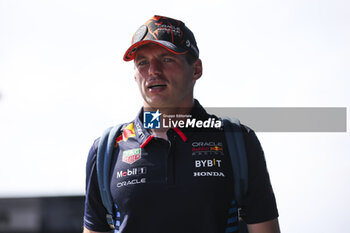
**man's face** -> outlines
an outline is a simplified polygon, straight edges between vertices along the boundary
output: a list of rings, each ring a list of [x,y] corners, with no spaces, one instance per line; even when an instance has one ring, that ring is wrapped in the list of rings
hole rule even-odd
[[[165,107],[172,107],[176,108],[183,107],[191,107],[193,99],[193,89],[195,82],[202,75],[202,68],[201,61],[198,59],[194,64],[190,65],[186,60],[185,55],[177,55],[158,45],[154,44],[148,44],[138,48],[134,61],[135,75],[135,79],[139,87],[142,96],[144,100],[144,107],[160,108]]]

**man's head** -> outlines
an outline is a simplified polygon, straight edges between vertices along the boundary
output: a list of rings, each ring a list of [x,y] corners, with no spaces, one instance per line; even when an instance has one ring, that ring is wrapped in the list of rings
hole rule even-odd
[[[202,74],[202,65],[201,61],[198,57],[199,53],[193,34],[181,21],[160,16],[155,16],[137,30],[133,38],[133,42],[131,46],[124,55],[124,60],[129,61],[134,59],[135,75],[135,79],[139,87],[142,96],[144,100],[144,107],[159,108],[169,107],[174,108],[187,108],[192,106],[193,100],[193,90],[196,80],[200,78]]]

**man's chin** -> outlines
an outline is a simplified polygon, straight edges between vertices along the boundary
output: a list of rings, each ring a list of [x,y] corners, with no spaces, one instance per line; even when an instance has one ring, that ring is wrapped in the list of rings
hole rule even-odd
[[[164,108],[169,107],[173,107],[168,99],[157,97],[159,98],[147,98],[145,101],[144,107],[156,109]]]

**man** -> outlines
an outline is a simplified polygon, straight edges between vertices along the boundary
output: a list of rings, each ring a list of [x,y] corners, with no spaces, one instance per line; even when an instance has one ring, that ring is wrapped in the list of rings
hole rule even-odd
[[[231,163],[222,129],[215,124],[221,120],[207,113],[193,96],[194,85],[202,74],[202,64],[199,58],[199,51],[193,34],[181,21],[161,16],[154,16],[137,30],[134,35],[131,47],[124,54],[124,61],[134,60],[135,78],[144,101],[143,107],[135,120],[123,125],[122,131],[116,140],[110,186],[117,216],[115,226],[120,233],[155,233],[159,232],[166,233],[176,232],[180,233],[213,233],[236,232],[238,221],[235,201],[233,191],[233,179]],[[249,170],[249,180],[248,195],[244,198],[245,208],[245,219],[250,233],[279,233],[277,208],[266,167],[263,151],[253,131],[246,127],[242,127],[246,147]],[[84,232],[108,232],[110,229],[105,219],[106,211],[102,204],[96,177],[96,162],[97,140],[90,151],[87,164],[87,180],[84,225]],[[170,124],[161,127],[145,128],[147,120],[152,127],[160,115]],[[201,127],[203,122],[211,122],[210,127]],[[190,124],[181,124],[188,117]]]

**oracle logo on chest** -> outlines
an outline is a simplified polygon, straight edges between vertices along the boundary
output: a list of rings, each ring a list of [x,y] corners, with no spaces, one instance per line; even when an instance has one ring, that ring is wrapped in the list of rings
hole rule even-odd
[[[223,143],[221,142],[216,142],[211,141],[207,142],[192,142],[192,155],[224,155],[223,150]]]

